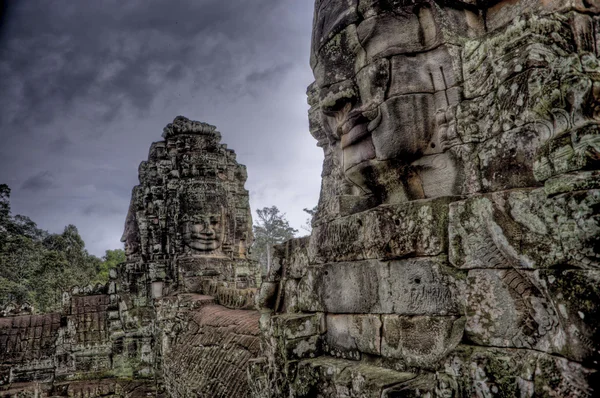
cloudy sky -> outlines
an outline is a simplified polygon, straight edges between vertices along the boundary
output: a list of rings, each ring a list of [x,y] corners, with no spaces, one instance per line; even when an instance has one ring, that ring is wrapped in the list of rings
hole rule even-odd
[[[294,227],[299,228],[306,218],[301,208],[317,205],[322,153],[308,132],[306,88],[313,78],[308,64],[313,0],[5,0],[0,0],[0,132],[0,182],[10,185],[13,212],[30,216],[39,226],[52,232],[61,232],[66,224],[77,225],[91,254],[102,255],[106,249],[118,248],[132,188],[137,182],[137,166],[147,155],[150,143],[161,139],[162,128],[179,114],[216,125],[228,146],[237,152],[239,161],[248,167],[249,178],[245,188],[250,190],[252,209],[276,204],[287,216]]]

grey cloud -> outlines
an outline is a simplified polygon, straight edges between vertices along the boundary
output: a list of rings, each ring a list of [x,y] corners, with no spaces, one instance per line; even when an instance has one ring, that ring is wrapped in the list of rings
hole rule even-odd
[[[94,215],[99,216],[122,215],[122,209],[120,206],[114,205],[110,203],[104,203],[100,202],[100,203],[91,204],[83,207],[82,212],[85,216],[92,216]]]
[[[277,205],[292,219],[305,220],[302,208],[316,203],[322,154],[308,133],[305,90],[311,79],[308,63],[313,0],[105,0],[99,1],[47,0],[9,1],[9,12],[0,32],[0,181],[11,184],[15,212],[28,215],[44,229],[59,231],[70,222],[77,225],[91,252],[102,254],[105,249],[118,247],[133,185],[137,184],[137,165],[147,157],[150,142],[159,140],[163,127],[179,114],[216,125],[223,134],[223,141],[238,153],[238,159],[248,167],[247,190],[264,192],[250,199],[254,207]],[[39,170],[52,170],[48,176],[39,176]],[[297,190],[307,194],[307,199],[298,199]]]
[[[44,191],[54,186],[55,182],[54,176],[48,171],[42,171],[32,176],[25,180],[21,186],[21,189],[29,191],[36,192]]]
[[[27,24],[7,23],[7,31],[0,52],[5,68],[0,68],[0,89],[4,92],[20,92],[21,98],[0,97],[0,104],[10,101],[18,101],[18,112],[0,115],[0,121],[16,123],[46,123],[80,105],[82,97],[91,103],[90,98],[103,105],[97,118],[109,122],[125,104],[139,111],[147,110],[161,89],[190,72],[195,72],[197,82],[205,88],[222,89],[236,63],[236,59],[253,50],[255,40],[268,34],[256,22],[269,16],[284,3],[278,0],[224,1],[217,0],[129,2],[125,6],[115,1],[91,2],[62,1],[49,2],[19,2],[12,6],[16,20],[27,19]],[[160,74],[158,81],[152,77],[156,72]],[[31,26],[43,27],[40,33]]]
[[[282,75],[289,71],[293,66],[292,64],[288,63],[284,63],[282,64],[278,64],[264,70],[252,72],[246,78],[247,83],[260,83],[274,80],[278,78]]]

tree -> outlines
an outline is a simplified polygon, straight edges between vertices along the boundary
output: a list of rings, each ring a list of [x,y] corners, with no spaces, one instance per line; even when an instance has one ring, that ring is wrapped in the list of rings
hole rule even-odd
[[[38,228],[35,222],[25,216],[20,215],[12,216],[10,206],[10,188],[4,184],[0,184],[0,306],[10,302],[21,304],[27,302],[40,312],[58,311],[62,305],[61,294],[74,286],[85,286],[95,283],[105,283],[108,278],[108,268],[118,261],[121,250],[109,251],[103,260],[89,254],[85,248],[85,244],[74,225],[67,226],[62,234],[51,234]]]
[[[4,230],[8,221],[10,217],[10,188],[5,184],[0,184],[0,232]]]
[[[99,268],[97,278],[97,282],[102,283],[106,283],[109,278],[109,273],[110,269],[115,268],[121,263],[126,262],[126,256],[124,250],[120,249],[113,250],[106,250]]]
[[[276,206],[272,206],[257,210],[258,219],[253,227],[255,238],[253,249],[255,256],[261,264],[266,267],[266,271],[269,272],[272,260],[272,246],[281,243],[294,237],[294,234],[298,231],[290,226],[288,221],[285,218],[285,214],[281,214]]]
[[[304,225],[301,226],[301,228],[308,232],[310,234],[312,231],[312,221],[314,217],[317,212],[317,206],[314,206],[312,209],[304,208],[303,211],[306,212],[309,216],[306,220]]]

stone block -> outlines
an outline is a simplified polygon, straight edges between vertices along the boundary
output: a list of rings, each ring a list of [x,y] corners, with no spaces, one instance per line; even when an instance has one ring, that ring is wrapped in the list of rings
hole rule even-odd
[[[491,138],[477,148],[478,163],[480,170],[481,185],[483,192],[491,192],[524,187],[534,187],[539,185],[534,176],[532,165],[536,156],[536,151],[541,144],[539,134],[530,126],[524,126],[501,134]]]
[[[563,356],[575,361],[591,363],[599,360],[599,352],[598,334],[600,330],[598,319],[600,296],[600,270],[524,270],[507,269],[503,270],[469,270],[466,293],[467,321],[465,331],[467,338],[478,345],[502,347],[527,348]]]
[[[396,315],[382,315],[383,324],[382,335],[381,356],[400,359],[410,366],[416,366],[422,368],[431,368],[456,347],[462,339],[466,318],[454,316],[417,316],[411,317]]]
[[[397,54],[414,53],[422,52],[438,44],[440,39],[439,34],[431,9],[423,6],[420,11],[416,10],[408,10],[403,13],[396,13],[388,12],[375,15],[360,22],[357,30],[361,45],[365,49],[367,60],[386,57]],[[415,40],[415,37],[423,37],[423,40]]]
[[[325,357],[319,357],[298,362],[297,375],[290,387],[293,397],[303,397],[307,398],[320,396],[327,397],[337,396],[342,397],[358,397],[362,398],[373,397],[381,397],[383,392],[387,387],[403,383],[416,377],[415,374],[386,369],[355,361]]]
[[[360,358],[360,353],[365,353],[379,355],[381,344],[381,321],[378,315],[331,314],[330,314],[327,314],[326,319],[327,331],[325,339],[326,346],[325,350],[334,356],[340,356],[344,358]]]
[[[572,396],[593,397],[597,382],[598,372],[576,362],[532,350],[513,350],[460,345],[444,361],[442,365],[445,371],[438,373],[438,380],[444,383],[444,388],[437,388],[449,396],[456,395],[460,388],[466,388],[477,396],[535,397],[540,396],[548,396],[567,397]]]
[[[308,251],[309,237],[291,239],[279,245],[275,246],[275,251],[273,261],[278,263],[285,267],[285,277],[297,279],[303,276],[309,264]]]
[[[349,25],[353,24],[358,21],[357,5],[359,0],[319,0],[315,2],[315,14],[312,38],[312,51],[316,52],[335,35]]]
[[[273,335],[277,337],[283,337],[290,340],[321,334],[325,332],[325,321],[322,314],[283,314],[273,316],[272,319]]]
[[[349,25],[325,44],[316,54],[316,63],[313,70],[318,87],[328,86],[354,77],[355,73],[355,57],[361,49],[355,25]]]
[[[294,360],[318,357],[322,352],[322,337],[319,335],[313,335],[311,336],[303,337],[289,340],[289,339],[284,340],[283,344],[285,352],[285,359]]]
[[[385,99],[389,84],[390,78],[390,62],[384,58],[373,62],[358,71],[356,75],[356,80],[361,100],[362,100],[364,109],[371,109],[382,103]]]
[[[416,258],[418,259],[397,260],[386,262],[375,260],[328,264],[310,268],[305,278],[301,279],[298,285],[298,306],[301,311],[324,311],[330,313],[349,313],[353,314],[370,313],[391,313],[407,315],[447,315],[460,313],[458,290],[460,279],[464,277],[461,272],[456,272],[446,265],[445,258]]]
[[[548,197],[549,196],[570,192],[577,191],[595,189],[600,189],[600,171],[596,170],[591,171],[583,171],[558,175],[559,176],[552,177],[545,181],[544,186],[544,191]]]
[[[372,209],[318,225],[313,230],[309,246],[309,260],[311,264],[369,259],[382,259],[412,256],[436,256],[446,251],[448,204],[454,200],[450,198],[436,198],[434,199],[413,201],[394,205],[382,205]]]
[[[495,193],[477,197],[451,204],[449,232],[450,236],[450,262],[460,268],[544,268],[568,265],[580,268],[596,267],[600,258],[598,241],[600,234],[600,221],[598,217],[597,207],[600,200],[600,191],[594,190],[567,193],[548,198],[543,189],[522,189]]]
[[[381,120],[379,124],[372,132],[372,137],[377,159],[382,160],[406,157],[410,158],[425,150],[435,129],[435,114],[434,95],[425,93],[404,95],[390,98],[380,106]]]
[[[298,295],[297,297],[299,279],[287,279],[284,283],[283,289],[285,290],[283,295],[284,299],[283,306],[284,304],[284,312],[294,313],[299,311],[298,302]]]
[[[391,58],[391,81],[388,96],[394,96],[404,94],[427,93],[433,93],[446,90],[459,84],[462,79],[462,75],[459,65],[456,64],[457,57],[450,54],[457,53],[458,49],[445,46],[441,46],[427,52],[405,55],[396,55]]]
[[[533,172],[537,181],[544,181],[554,176],[575,171],[582,170],[596,169],[600,168],[600,127],[596,124],[591,124],[572,131],[566,132],[549,140],[538,150],[533,166]]]

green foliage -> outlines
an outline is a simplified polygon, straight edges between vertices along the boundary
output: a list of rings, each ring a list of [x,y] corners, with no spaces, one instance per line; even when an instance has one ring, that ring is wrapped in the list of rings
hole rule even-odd
[[[126,261],[126,256],[124,250],[120,249],[116,249],[114,250],[106,250],[105,254],[99,267],[97,277],[97,282],[102,283],[106,283],[109,278],[109,273],[110,269],[118,267],[117,265]]]
[[[258,219],[253,227],[255,241],[252,247],[253,257],[258,260],[267,273],[271,266],[272,258],[272,246],[293,238],[298,231],[290,226],[288,221],[285,218],[285,214],[281,214],[276,206],[257,209]]]
[[[47,312],[59,310],[61,305],[62,293],[69,290],[74,286],[85,286],[98,283],[104,284],[108,279],[108,269],[125,260],[124,250],[108,250],[102,260],[88,253],[75,225],[68,225],[61,234],[51,234],[38,228],[36,224],[28,217],[19,215],[11,216],[10,205],[10,188],[4,184],[0,184],[0,306],[10,302],[21,304],[28,302],[39,312]]]

